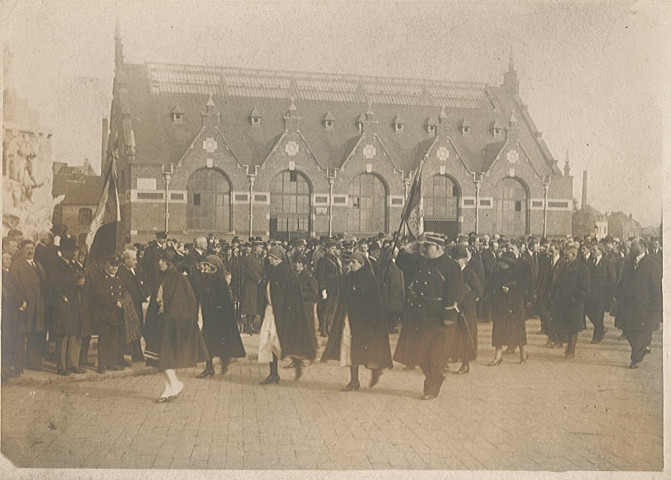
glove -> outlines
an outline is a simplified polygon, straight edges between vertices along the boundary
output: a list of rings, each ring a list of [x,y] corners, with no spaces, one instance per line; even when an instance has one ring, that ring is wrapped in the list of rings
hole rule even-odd
[[[456,325],[459,317],[459,312],[455,308],[449,307],[451,308],[444,308],[443,319],[443,325],[447,326]]]
[[[328,291],[324,290],[322,292],[322,299],[326,300],[328,295],[327,296],[327,292]]]

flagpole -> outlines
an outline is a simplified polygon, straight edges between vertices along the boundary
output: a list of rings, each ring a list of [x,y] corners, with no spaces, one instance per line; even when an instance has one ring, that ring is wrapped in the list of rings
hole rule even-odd
[[[394,253],[398,244],[401,229],[406,221],[404,218],[405,210],[408,204],[407,203],[412,195],[412,188],[410,195],[406,200],[406,204],[405,204],[401,214],[401,220],[391,252],[392,256],[394,256]],[[427,157],[425,154],[414,174],[412,186],[415,186],[417,182],[417,176],[422,174],[422,170],[423,164]]]

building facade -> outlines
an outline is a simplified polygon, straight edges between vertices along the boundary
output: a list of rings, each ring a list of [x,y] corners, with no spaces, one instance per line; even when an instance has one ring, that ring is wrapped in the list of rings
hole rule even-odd
[[[92,220],[99,202],[103,186],[103,178],[98,175],[87,175],[93,171],[86,168],[65,166],[61,164],[54,167],[54,171],[52,192],[54,197],[61,197],[62,201],[54,208],[53,219],[54,230],[66,226],[68,234],[76,238],[78,244],[83,245],[90,228]]]
[[[124,63],[122,41],[117,32],[113,97],[104,165],[115,157],[122,216],[118,241],[146,241],[168,225],[170,236],[187,240],[199,234],[216,233],[219,237],[259,235],[282,239],[343,233],[358,237],[396,231],[414,173],[422,161],[425,229],[447,233],[450,237],[467,232],[557,236],[571,234],[572,180],[567,167],[562,173],[520,99],[518,79],[512,61],[500,87],[483,84],[310,73],[293,73],[223,67]]]

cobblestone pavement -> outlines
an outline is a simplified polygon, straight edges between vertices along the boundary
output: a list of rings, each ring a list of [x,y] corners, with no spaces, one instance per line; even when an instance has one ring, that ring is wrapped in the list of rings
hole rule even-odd
[[[162,390],[162,376],[153,370],[136,364],[133,370],[100,376],[91,371],[86,376],[61,378],[49,373],[32,372],[2,388],[2,454],[18,467],[198,469],[436,469],[459,470],[629,470],[660,471],[663,466],[662,369],[661,332],[655,332],[652,352],[637,371],[628,369],[629,348],[609,318],[611,328],[602,344],[590,345],[591,327],[580,335],[575,361],[563,360],[563,350],[545,348],[537,319],[527,322],[530,356],[528,365],[518,365],[518,355],[507,355],[499,368],[486,366],[493,354],[490,325],[479,324],[480,356],[467,375],[448,375],[440,396],[431,402],[418,401],[424,380],[419,370],[407,371],[400,365],[384,374],[375,389],[367,389],[368,373],[363,371],[360,392],[340,393],[348,379],[348,371],[334,363],[310,365],[299,382],[293,380],[293,371],[280,368],[280,385],[261,386],[257,383],[267,375],[268,367],[255,362],[257,336],[244,336],[249,358],[233,363],[227,373],[205,380],[194,378],[201,368],[178,371],[186,387],[179,398],[168,404],[153,403]]]

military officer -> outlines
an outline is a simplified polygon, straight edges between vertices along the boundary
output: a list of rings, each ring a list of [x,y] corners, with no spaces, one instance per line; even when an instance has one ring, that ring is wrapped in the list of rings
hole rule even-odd
[[[420,235],[418,242],[407,245],[398,253],[397,264],[402,271],[409,276],[407,320],[402,329],[393,359],[407,366],[419,365],[425,376],[423,401],[433,399],[439,394],[444,378],[443,367],[446,363],[451,339],[457,332],[458,304],[464,295],[465,291],[462,273],[458,263],[445,254],[445,238],[440,234],[428,232]]]

